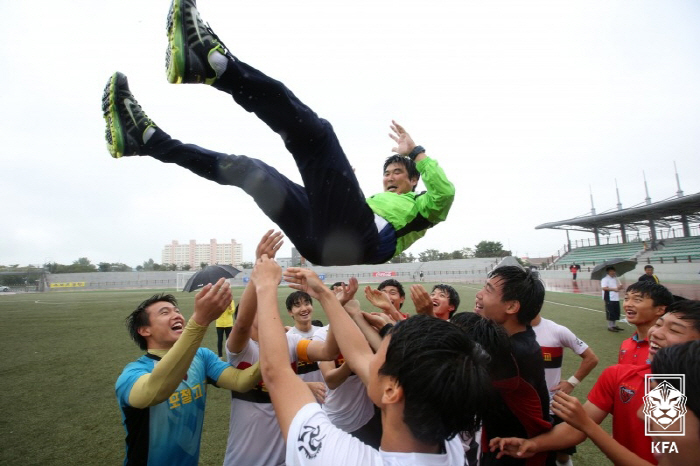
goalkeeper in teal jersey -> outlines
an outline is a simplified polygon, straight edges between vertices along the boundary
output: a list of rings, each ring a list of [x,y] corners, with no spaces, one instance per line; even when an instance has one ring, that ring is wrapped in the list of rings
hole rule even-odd
[[[172,295],[158,294],[143,302],[127,319],[127,328],[139,347],[148,353],[126,366],[116,383],[116,393],[126,433],[126,450],[125,465],[169,465],[196,466],[199,461],[199,452],[208,383],[227,389],[242,392],[248,391],[260,381],[260,372],[257,364],[241,371],[220,360],[211,350],[199,347],[208,325],[222,313],[231,301],[230,285],[222,279],[214,285],[207,285],[196,295],[194,314],[187,323],[177,307],[177,302]]]
[[[248,193],[268,217],[275,222],[306,259],[317,265],[343,265],[384,263],[399,254],[424,235],[427,229],[446,219],[456,191],[435,160],[427,157],[424,148],[416,145],[405,129],[393,121],[391,137],[396,141],[395,155],[386,160],[384,166],[383,192],[366,199],[350,164],[330,123],[320,117],[304,104],[284,85],[234,57],[207,24],[202,21],[193,0],[173,0],[168,18],[168,49],[166,57],[167,78],[172,83],[198,83],[207,84],[229,95],[245,110],[253,113],[279,135],[296,162],[304,185],[294,183],[271,166],[252,157],[219,153],[171,138],[148,117],[130,92],[126,76],[118,72],[112,75],[105,88],[102,107],[107,126],[106,135],[108,149],[113,157],[148,155],[163,162],[176,164],[219,184],[236,186]],[[414,190],[421,174],[428,191],[417,194]]]

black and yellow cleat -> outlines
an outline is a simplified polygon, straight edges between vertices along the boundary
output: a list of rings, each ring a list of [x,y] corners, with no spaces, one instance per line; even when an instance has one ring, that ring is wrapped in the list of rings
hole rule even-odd
[[[115,72],[108,81],[103,94],[102,103],[103,114],[106,122],[106,132],[105,136],[109,153],[115,158],[142,154],[142,146],[146,143],[157,127],[147,116],[130,91],[126,76],[119,72]]]
[[[225,46],[208,25],[201,20],[195,0],[172,0],[167,20],[168,46],[166,52],[166,70],[167,78],[170,83],[196,83],[213,84],[218,78],[218,73],[223,73],[223,69],[215,70],[209,62],[209,55],[216,51],[225,56],[230,56]]]

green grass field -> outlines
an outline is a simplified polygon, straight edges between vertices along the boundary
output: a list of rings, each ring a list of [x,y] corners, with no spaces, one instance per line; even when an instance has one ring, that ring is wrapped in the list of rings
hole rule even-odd
[[[123,320],[139,302],[157,291],[138,290],[113,292],[59,292],[0,295],[0,314],[2,329],[0,373],[4,387],[0,395],[3,411],[0,421],[0,465],[35,465],[118,464],[123,461],[124,433],[114,391],[114,384],[124,365],[143,354],[127,335]],[[548,292],[542,315],[569,328],[591,346],[600,359],[598,366],[573,393],[583,400],[597,377],[604,368],[615,363],[620,342],[632,333],[633,329],[615,334],[606,331],[601,299],[593,296]],[[223,461],[228,428],[230,394],[210,386],[200,460],[202,465],[220,465]],[[610,462],[588,441],[581,445],[573,460],[576,465],[602,465]],[[457,285],[461,300],[460,310],[471,310],[478,285]],[[563,378],[571,376],[581,360],[572,351],[566,351],[564,361]],[[175,293],[187,318],[192,314],[194,294]],[[204,346],[216,350],[216,331],[211,327],[204,340]],[[280,288],[280,308],[288,322],[283,300],[291,289]],[[315,302],[315,318],[326,321],[319,305]],[[409,299],[403,310],[412,314],[413,306]],[[243,288],[236,288],[233,295],[237,302]],[[363,309],[370,309],[360,291]],[[606,419],[605,427],[610,430],[610,422]]]

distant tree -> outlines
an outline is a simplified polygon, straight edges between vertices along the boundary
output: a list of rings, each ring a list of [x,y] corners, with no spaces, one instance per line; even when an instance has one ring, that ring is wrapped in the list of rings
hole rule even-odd
[[[112,263],[110,264],[111,268],[111,271],[120,272],[130,272],[133,270],[132,267],[122,263]]]
[[[136,269],[139,273],[140,272],[144,270],[144,266],[142,265],[138,265],[137,267],[136,265]]]
[[[144,262],[143,265],[142,269],[145,271],[151,271],[155,270],[155,265],[156,265],[153,259],[151,258],[149,258],[149,260]]]
[[[55,262],[51,262],[49,263],[45,263],[44,265],[44,269],[49,273],[57,273],[57,271],[59,266],[60,265]]]
[[[168,269],[171,271],[176,271],[178,268],[177,264],[173,263],[171,265],[170,263]]]
[[[98,271],[101,272],[107,272],[111,271],[111,263],[101,262],[99,263],[98,264]]]
[[[502,257],[506,256],[511,255],[511,252],[503,249],[503,246],[501,242],[489,241],[482,241],[475,246],[475,252],[474,257],[480,258],[495,257]]]
[[[190,264],[186,264],[182,266],[182,270],[185,271],[189,271],[191,269],[191,265]]]
[[[410,263],[415,262],[416,258],[414,257],[412,253],[407,255],[404,251],[398,255],[394,257],[389,261],[392,263]]]
[[[473,258],[475,254],[473,249],[468,247],[464,247],[461,251],[464,258]]]
[[[208,263],[206,262],[201,262],[200,265],[200,269],[203,269],[207,267],[208,265]]]
[[[438,250],[434,249],[429,249],[419,253],[419,258],[417,259],[421,262],[435,261],[439,260],[440,254]]]
[[[240,267],[243,269],[252,269],[254,266],[255,265],[251,262],[241,262]],[[298,263],[297,265],[294,266],[298,266]]]
[[[81,257],[73,262],[70,266],[65,266],[65,270],[59,270],[59,272],[70,273],[80,273],[93,272],[97,271],[97,267],[91,263],[89,259],[85,257]]]

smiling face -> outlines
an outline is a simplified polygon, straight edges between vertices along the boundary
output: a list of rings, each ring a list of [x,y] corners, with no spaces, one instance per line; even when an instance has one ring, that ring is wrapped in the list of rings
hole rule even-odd
[[[436,317],[442,320],[448,320],[451,312],[455,310],[455,306],[450,304],[450,296],[448,292],[439,288],[435,288],[432,292],[430,296],[433,304],[433,311]]]
[[[390,163],[384,171],[383,182],[384,191],[393,192],[399,194],[403,194],[412,192],[417,183],[418,179],[410,179],[406,169],[401,163]]]
[[[487,280],[485,285],[476,295],[474,312],[499,324],[504,324],[508,317],[508,311],[511,306],[509,302],[503,302],[502,281],[502,277],[492,277]]]
[[[652,298],[637,291],[628,291],[625,296],[623,306],[627,321],[631,324],[638,326],[653,323],[664,314],[666,306],[664,305],[654,306],[654,302]]]
[[[169,349],[178,340],[184,329],[185,324],[185,320],[178,308],[169,302],[160,301],[150,305],[145,309],[149,320],[149,324],[138,329],[138,333],[146,339],[148,349]]]
[[[667,313],[659,318],[649,332],[649,359],[651,360],[659,349],[686,342],[700,339],[700,331],[694,328],[692,321],[685,320],[680,317],[679,313]]]
[[[295,323],[295,326],[304,325],[310,322],[312,318],[313,306],[311,302],[305,299],[301,299],[294,303],[288,311]]]

